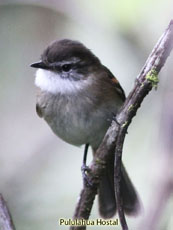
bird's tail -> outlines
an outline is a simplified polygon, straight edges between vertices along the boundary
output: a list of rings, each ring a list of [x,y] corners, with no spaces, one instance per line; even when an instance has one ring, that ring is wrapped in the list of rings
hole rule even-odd
[[[114,216],[116,212],[117,208],[115,199],[114,184],[114,156],[111,156],[111,158],[108,162],[107,167],[104,174],[99,187],[98,190],[99,209],[100,215],[104,218],[110,218]],[[136,215],[140,207],[140,203],[135,189],[123,165],[123,163],[121,169],[122,174],[121,179],[121,192],[123,201],[123,205],[125,213],[129,215]]]

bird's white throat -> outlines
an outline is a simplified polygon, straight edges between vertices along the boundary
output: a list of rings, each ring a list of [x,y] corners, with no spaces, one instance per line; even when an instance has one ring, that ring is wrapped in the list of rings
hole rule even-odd
[[[66,94],[75,93],[84,89],[87,85],[91,84],[90,80],[89,79],[85,80],[78,80],[80,81],[71,80],[67,78],[61,78],[58,73],[56,73],[52,71],[42,69],[38,69],[36,72],[35,85],[41,89],[41,90],[49,92],[53,94],[61,93],[62,94]]]

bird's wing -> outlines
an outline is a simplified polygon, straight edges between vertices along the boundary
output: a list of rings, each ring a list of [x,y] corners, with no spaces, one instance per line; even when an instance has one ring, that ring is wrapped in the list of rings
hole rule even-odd
[[[126,98],[125,93],[119,82],[116,78],[106,66],[103,66],[103,67],[107,73],[107,75],[111,80],[112,83],[115,87],[115,89],[120,97],[121,97],[121,98],[124,102]]]

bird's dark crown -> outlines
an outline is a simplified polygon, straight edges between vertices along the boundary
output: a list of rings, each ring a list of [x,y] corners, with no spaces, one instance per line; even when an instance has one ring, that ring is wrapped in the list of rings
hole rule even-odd
[[[51,44],[46,48],[41,57],[41,58],[44,63],[50,63],[48,64],[55,63],[56,63],[64,61],[69,61],[74,59],[75,58],[83,62],[94,64],[99,64],[100,62],[98,58],[88,49],[81,43],[80,42],[67,39],[63,39],[63,40],[56,41]]]
[[[79,80],[85,78],[90,72],[95,70],[102,65],[99,59],[87,48],[81,43],[80,42],[67,39],[62,39],[64,40],[56,41],[54,42],[47,47],[41,56],[41,61],[31,64],[31,67],[35,68],[39,68],[52,71],[54,72],[58,72],[62,78],[67,78],[75,80]]]

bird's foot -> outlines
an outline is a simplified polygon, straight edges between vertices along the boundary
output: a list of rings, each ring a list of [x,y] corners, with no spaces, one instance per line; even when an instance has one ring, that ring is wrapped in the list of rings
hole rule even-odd
[[[93,184],[91,180],[89,175],[90,171],[90,168],[88,166],[84,165],[83,164],[81,168],[83,180],[85,185],[87,186],[91,186],[92,188]]]

